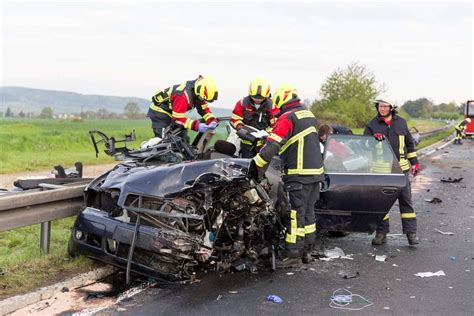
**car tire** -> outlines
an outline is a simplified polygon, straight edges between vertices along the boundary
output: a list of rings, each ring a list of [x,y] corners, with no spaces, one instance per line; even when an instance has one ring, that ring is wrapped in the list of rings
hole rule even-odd
[[[78,257],[80,255],[77,247],[73,240],[73,239],[72,235],[69,239],[68,243],[67,250],[68,255],[72,258]]]

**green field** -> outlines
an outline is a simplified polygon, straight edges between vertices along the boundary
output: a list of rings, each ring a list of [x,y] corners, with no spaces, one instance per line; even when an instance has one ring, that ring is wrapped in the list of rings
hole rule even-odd
[[[141,142],[153,136],[150,120],[99,120],[79,121],[32,119],[0,119],[0,174],[6,173],[46,169],[51,168],[56,164],[60,164],[66,167],[70,167],[77,161],[81,161],[86,165],[113,162],[113,158],[101,153],[97,159],[87,131],[96,129],[117,138],[129,133],[135,128],[137,140],[130,145],[137,148]]]
[[[141,142],[153,136],[150,120],[94,120],[82,121],[31,119],[5,119],[0,119],[0,174],[25,171],[31,171],[51,168],[55,165],[60,164],[66,167],[72,166],[76,161],[80,161],[87,165],[113,162],[113,158],[101,153],[97,159],[88,133],[89,130],[97,129],[109,135],[119,138],[135,129],[137,140],[130,144],[129,148],[138,148]],[[409,120],[409,126],[416,126],[421,132],[445,125],[443,121],[417,120]],[[362,133],[363,129],[355,129],[354,133]]]

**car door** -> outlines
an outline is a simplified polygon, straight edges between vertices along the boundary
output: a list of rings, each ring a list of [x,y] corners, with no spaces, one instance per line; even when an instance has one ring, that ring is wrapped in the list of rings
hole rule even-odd
[[[324,162],[326,174],[326,181],[315,209],[319,229],[334,231],[344,231],[373,232],[379,223],[386,215],[398,197],[400,191],[406,184],[406,180],[390,145],[387,141],[377,141],[373,137],[356,135],[329,135],[324,150]]]

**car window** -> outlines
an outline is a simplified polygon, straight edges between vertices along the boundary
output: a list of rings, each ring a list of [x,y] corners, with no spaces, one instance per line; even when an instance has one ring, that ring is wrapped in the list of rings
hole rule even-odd
[[[356,173],[360,174],[364,173],[379,174],[398,174],[402,173],[401,169],[389,143],[386,141],[378,141],[373,137],[369,136],[351,135],[330,135],[326,142],[324,152],[324,163],[326,172],[335,173]]]

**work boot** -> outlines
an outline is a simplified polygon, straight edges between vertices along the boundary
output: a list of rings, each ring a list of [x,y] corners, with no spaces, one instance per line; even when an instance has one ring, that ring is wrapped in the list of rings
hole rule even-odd
[[[278,269],[293,268],[297,268],[302,266],[302,262],[301,258],[283,257],[285,258],[277,259],[276,262],[276,268]]]
[[[372,245],[381,245],[385,243],[387,235],[385,233],[381,233],[377,232],[375,236],[372,240]]]
[[[304,251],[302,257],[302,263],[304,264],[308,264],[312,262],[313,260],[312,255],[311,257],[311,252],[308,252]]]
[[[410,246],[413,246],[419,244],[419,241],[416,235],[416,233],[407,233],[407,239]]]
[[[306,245],[305,245],[303,250],[302,259],[303,264],[308,264],[312,262],[313,260],[311,254],[314,248],[314,244],[308,244]]]

